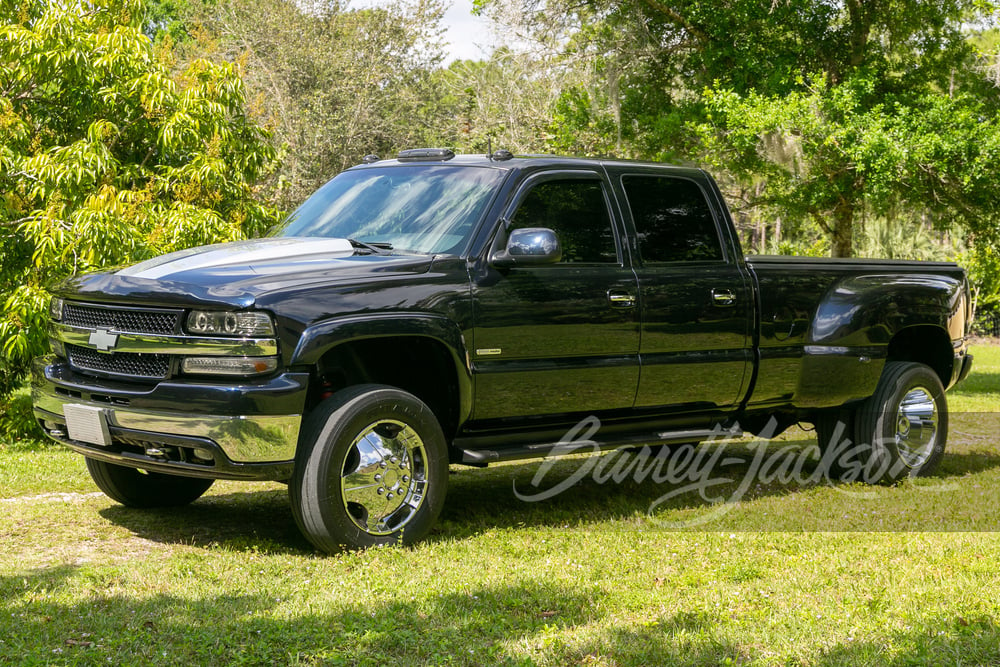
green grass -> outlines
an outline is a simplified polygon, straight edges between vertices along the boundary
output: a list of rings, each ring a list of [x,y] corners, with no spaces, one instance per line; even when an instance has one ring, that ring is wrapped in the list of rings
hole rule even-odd
[[[666,499],[650,514],[650,506],[680,487],[651,481],[597,484],[590,475],[566,492],[544,502],[522,502],[513,491],[528,492],[540,462],[505,464],[482,470],[453,467],[448,505],[431,539],[412,549],[385,549],[327,557],[316,556],[294,527],[283,486],[218,483],[206,497],[181,510],[144,512],[124,509],[96,493],[78,456],[54,447],[22,443],[0,447],[0,665],[372,664],[651,665],[659,664],[860,665],[1000,664],[1000,538],[1000,453],[988,419],[956,417],[948,454],[937,476],[892,487],[784,483],[780,480],[740,487],[758,452],[751,441],[725,445],[727,483],[711,488],[711,495],[740,500],[717,506],[693,491]],[[949,397],[955,413],[986,412],[1000,407],[1000,348],[980,346],[974,374]],[[796,431],[770,447],[805,457],[813,441]],[[561,460],[546,476],[546,483],[568,480],[589,458]],[[603,456],[604,473],[628,459]]]
[[[965,381],[958,385],[949,392],[949,404],[952,412],[997,412],[1000,408],[1000,345],[978,345],[971,350],[974,356],[973,371]]]

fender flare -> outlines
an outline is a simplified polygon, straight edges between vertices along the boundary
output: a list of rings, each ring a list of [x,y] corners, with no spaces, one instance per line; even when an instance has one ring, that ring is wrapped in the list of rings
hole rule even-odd
[[[835,283],[822,298],[810,325],[802,359],[801,369],[793,402],[798,407],[831,407],[866,398],[874,392],[888,355],[889,345],[896,335],[908,329],[933,327],[954,344],[964,338],[969,315],[966,282],[956,277],[928,274],[874,274],[849,277]],[[830,378],[839,378],[832,384]]]
[[[456,323],[445,316],[426,313],[386,313],[382,314],[363,314],[340,317],[314,323],[307,327],[301,336],[291,358],[291,365],[304,366],[313,366],[330,350],[340,345],[359,340],[406,336],[429,338],[444,346],[452,360],[458,385],[459,417],[462,422],[471,415],[473,390],[472,372],[464,336]]]

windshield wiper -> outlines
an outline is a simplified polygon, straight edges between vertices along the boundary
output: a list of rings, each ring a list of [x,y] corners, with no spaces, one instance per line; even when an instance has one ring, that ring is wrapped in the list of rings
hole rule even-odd
[[[368,251],[356,253],[357,254],[391,255],[393,248],[392,243],[380,242],[365,242],[349,238],[348,240],[356,250]]]

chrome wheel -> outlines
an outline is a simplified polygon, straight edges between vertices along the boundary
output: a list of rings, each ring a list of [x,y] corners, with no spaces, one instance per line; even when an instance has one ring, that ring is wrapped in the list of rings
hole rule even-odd
[[[921,363],[905,361],[891,361],[886,363],[874,394],[857,409],[855,417],[855,443],[852,449],[856,472],[852,478],[841,477],[847,481],[863,481],[871,483],[895,483],[907,477],[929,476],[936,470],[944,453],[948,432],[948,413],[944,387],[936,371]]]
[[[900,402],[896,417],[895,441],[900,458],[906,466],[912,469],[918,468],[926,462],[934,451],[938,430],[938,410],[933,395],[925,387],[916,387],[909,390]]]
[[[345,458],[340,483],[342,500],[349,517],[358,528],[373,536],[385,536],[400,530],[413,518],[423,502],[427,483],[426,468],[426,454],[423,441],[413,427],[398,421],[386,419],[371,423],[355,438]]]
[[[303,425],[294,474],[288,485],[294,519],[306,538],[316,547],[328,553],[379,546],[414,544],[429,533],[444,504],[448,483],[448,446],[437,418],[427,405],[412,394],[390,386],[369,384],[347,387],[330,396],[312,411]]]

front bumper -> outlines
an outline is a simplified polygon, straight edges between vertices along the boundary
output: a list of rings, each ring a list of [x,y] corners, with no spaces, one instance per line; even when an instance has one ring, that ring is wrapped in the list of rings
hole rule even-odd
[[[148,470],[189,476],[222,479],[290,479],[308,383],[308,373],[284,373],[267,380],[250,384],[198,383],[164,381],[152,386],[139,386],[77,374],[56,356],[36,358],[32,371],[32,393],[35,415],[48,436],[91,458]],[[108,431],[108,446],[69,439],[64,408],[69,404],[99,409]]]

